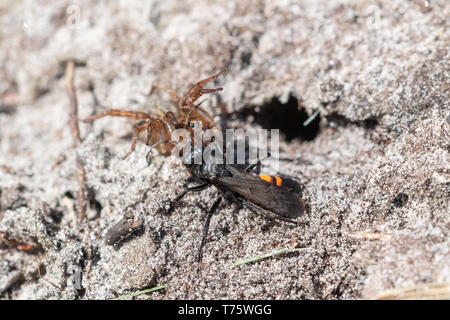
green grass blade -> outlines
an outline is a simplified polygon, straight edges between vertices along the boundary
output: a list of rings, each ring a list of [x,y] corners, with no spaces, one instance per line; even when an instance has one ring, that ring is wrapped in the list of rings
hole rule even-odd
[[[121,300],[137,296],[144,294],[149,293],[163,289],[167,287],[167,285],[163,285],[140,291],[135,292],[130,294],[117,297],[112,299],[113,300]]]
[[[236,266],[254,262],[257,261],[270,257],[281,254],[295,252],[303,251],[307,251],[310,249],[308,248],[286,248],[278,250],[265,254],[246,259],[242,260],[241,260],[230,265],[230,267],[234,267]]]

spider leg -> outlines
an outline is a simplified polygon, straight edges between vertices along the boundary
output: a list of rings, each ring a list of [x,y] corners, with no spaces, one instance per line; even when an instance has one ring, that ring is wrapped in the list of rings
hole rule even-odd
[[[139,120],[152,119],[152,116],[146,113],[137,111],[132,111],[116,109],[111,109],[106,111],[105,111],[95,115],[89,117],[85,119],[80,119],[80,121],[85,122],[92,122],[100,118],[108,116],[115,117],[122,117],[134,119]]]
[[[152,122],[148,125],[147,130],[147,134],[146,145],[150,145],[150,143],[153,127]]]
[[[147,139],[146,144],[157,148],[158,152],[162,155],[165,156],[169,155],[173,148],[173,146],[176,144],[171,141],[171,134],[175,127],[174,123],[170,123],[164,119],[151,119],[148,126]]]
[[[189,93],[195,91],[197,91],[204,87],[208,82],[215,81],[224,71],[224,69],[222,69],[216,74],[207,78],[203,79],[192,85],[188,92]]]
[[[193,85],[183,97],[179,106],[179,109],[184,109],[187,107],[192,107],[194,102],[201,96],[206,93],[211,93],[219,91],[220,91],[224,88],[204,89],[202,88],[209,82],[214,81],[224,72],[223,68],[222,70],[217,73],[217,74],[199,81]]]
[[[133,128],[135,129],[133,134],[131,146],[130,150],[127,153],[123,158],[124,159],[125,159],[135,151],[136,146],[139,133],[145,130],[151,126],[151,122],[148,120],[147,120],[143,123],[138,124]]]
[[[204,94],[207,93],[213,93],[219,91],[220,91],[224,88],[212,88],[210,89],[200,89],[200,93]]]
[[[172,102],[177,106],[178,106],[180,100],[178,96],[175,91],[174,91],[163,84],[158,82],[155,82],[153,83],[148,95],[152,95],[156,90],[157,89],[161,90],[167,93],[169,96]]]

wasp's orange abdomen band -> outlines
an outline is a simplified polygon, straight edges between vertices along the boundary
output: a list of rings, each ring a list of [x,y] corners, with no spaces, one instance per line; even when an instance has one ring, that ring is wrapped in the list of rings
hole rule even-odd
[[[260,174],[259,178],[269,183],[274,184],[277,186],[282,186],[282,180],[281,178],[277,176],[261,175]]]

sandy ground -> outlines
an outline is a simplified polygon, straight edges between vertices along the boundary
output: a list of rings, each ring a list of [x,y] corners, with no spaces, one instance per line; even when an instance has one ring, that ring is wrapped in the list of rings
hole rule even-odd
[[[450,36],[449,27],[450,5],[448,1],[237,1],[163,1],[55,1],[0,1],[0,97],[0,237],[0,299],[107,299],[160,285],[168,287],[136,299],[333,299],[421,297],[426,298],[450,298],[449,165]],[[64,80],[65,62],[76,58],[75,88],[78,95],[80,118],[108,108],[151,111],[168,108],[165,94],[147,95],[153,81],[160,81],[182,93],[188,85],[226,66],[227,72],[215,83],[225,90],[208,98],[204,105],[214,115],[221,103],[231,112],[226,120],[218,115],[215,120],[232,128],[281,128],[280,173],[296,177],[304,185],[303,196],[309,210],[299,226],[269,220],[232,203],[223,203],[213,219],[201,264],[195,261],[206,210],[218,193],[214,188],[187,196],[171,214],[165,214],[168,201],[182,190],[186,171],[176,158],[154,157],[151,165],[146,167],[147,146],[141,143],[128,159],[121,160],[129,148],[133,124],[131,120],[111,118],[80,126],[82,143],[76,148],[68,125],[70,104]],[[106,245],[105,232],[128,212],[144,222],[141,230],[117,247]],[[76,155],[84,162],[89,204],[84,223],[76,223]],[[308,249],[230,268],[236,261],[293,246]],[[306,129],[301,124],[316,111],[321,113]],[[261,170],[273,174],[270,159]]]

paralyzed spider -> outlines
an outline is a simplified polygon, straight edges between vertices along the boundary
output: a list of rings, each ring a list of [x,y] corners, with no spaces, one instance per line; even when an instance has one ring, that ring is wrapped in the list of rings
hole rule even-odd
[[[150,95],[157,89],[163,90],[169,95],[171,100],[176,107],[177,115],[170,111],[166,112],[163,116],[152,115],[144,112],[121,110],[122,109],[111,109],[92,116],[85,119],[80,119],[80,121],[88,123],[107,116],[131,118],[131,119],[142,120],[134,126],[134,132],[130,149],[124,157],[125,160],[135,149],[140,132],[147,132],[146,144],[156,148],[159,153],[164,156],[169,156],[177,141],[171,141],[172,131],[178,128],[182,128],[192,121],[201,121],[203,129],[208,129],[215,128],[216,125],[212,117],[207,111],[194,103],[205,93],[212,93],[223,90],[220,88],[213,88],[211,89],[203,88],[207,83],[215,80],[224,72],[223,68],[221,71],[214,75],[199,81],[191,86],[181,99],[178,96],[175,92],[164,85],[160,83],[154,83],[149,93]]]

